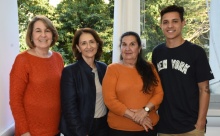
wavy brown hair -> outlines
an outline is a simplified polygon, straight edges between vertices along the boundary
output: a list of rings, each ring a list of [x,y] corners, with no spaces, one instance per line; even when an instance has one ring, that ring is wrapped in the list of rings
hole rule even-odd
[[[76,58],[78,60],[82,58],[82,54],[77,50],[77,45],[79,45],[79,41],[80,37],[83,33],[87,33],[91,34],[94,38],[98,45],[98,49],[96,54],[95,55],[95,60],[99,60],[102,54],[103,50],[102,51],[103,43],[103,42],[99,36],[96,31],[90,28],[82,28],[78,30],[77,30],[74,35],[72,43],[72,48],[74,55]]]

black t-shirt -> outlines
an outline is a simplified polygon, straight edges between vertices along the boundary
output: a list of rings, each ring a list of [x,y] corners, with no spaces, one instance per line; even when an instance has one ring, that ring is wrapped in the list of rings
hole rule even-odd
[[[199,103],[199,92],[198,83],[204,81],[209,80],[214,78],[209,65],[207,57],[204,50],[199,46],[191,43],[186,40],[183,44],[175,48],[167,48],[165,43],[161,44],[154,48],[152,57],[152,61],[156,68],[160,76],[164,92],[164,96],[163,101],[159,108],[159,112],[160,118],[158,125],[158,129],[159,133],[177,134],[187,132],[195,129],[194,125],[195,125],[198,117]]]

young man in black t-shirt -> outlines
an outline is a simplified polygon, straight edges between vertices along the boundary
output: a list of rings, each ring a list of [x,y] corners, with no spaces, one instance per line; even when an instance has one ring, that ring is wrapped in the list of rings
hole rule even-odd
[[[161,22],[160,26],[166,38],[166,42],[159,45],[154,48],[152,57],[152,61],[155,66],[156,67],[160,77],[164,91],[164,98],[158,112],[160,116],[160,119],[158,125],[158,130],[159,136],[173,136],[172,134],[184,136],[204,136],[206,124],[206,116],[207,114],[210,96],[209,84],[209,80],[213,79],[214,77],[210,68],[207,57],[204,50],[201,47],[183,39],[181,32],[185,24],[184,15],[184,8],[173,5],[165,8],[161,11]]]

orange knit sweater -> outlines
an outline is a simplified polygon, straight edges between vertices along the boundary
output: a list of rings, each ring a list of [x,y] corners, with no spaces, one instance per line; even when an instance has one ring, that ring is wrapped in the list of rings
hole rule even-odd
[[[41,58],[34,56],[26,52],[18,54],[12,67],[10,75],[10,104],[12,112],[15,122],[15,136],[19,136],[24,133],[29,132],[31,133],[31,136],[54,136],[59,132],[58,128],[60,117],[60,79],[62,70],[64,66],[63,60],[60,54],[54,52],[50,58]]]
[[[137,68],[132,68],[116,63],[114,64],[110,64],[107,69],[103,82],[102,87],[103,85],[103,92],[105,104],[106,104],[109,110],[108,117],[108,123],[110,127],[117,130],[134,131],[141,131],[145,129],[131,120],[123,116],[125,113],[126,109],[140,109],[147,105],[150,102],[154,104],[156,108],[156,110],[152,110],[149,114],[149,116],[151,119],[153,123],[153,125],[156,125],[159,119],[159,117],[156,111],[158,108],[160,103],[162,102],[163,94],[162,85],[161,87],[160,79],[158,85],[155,89],[153,93],[149,94],[144,94],[142,91],[143,83],[141,77],[138,73],[136,69]],[[159,79],[157,72],[154,68],[154,71],[158,78]]]

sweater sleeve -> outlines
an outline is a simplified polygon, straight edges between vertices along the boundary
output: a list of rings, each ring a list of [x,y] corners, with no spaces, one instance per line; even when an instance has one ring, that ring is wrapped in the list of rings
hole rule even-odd
[[[161,82],[158,74],[154,66],[153,67],[153,63],[152,65],[153,71],[156,76],[158,80],[158,82],[157,86],[155,86],[153,94],[149,102],[150,102],[155,106],[155,110],[156,110],[160,107],[159,106],[161,103],[163,99],[164,92],[163,91]]]
[[[11,109],[15,122],[17,128],[19,133],[22,134],[29,131],[25,113],[24,105],[23,100],[24,102],[24,96],[25,90],[27,86],[28,82],[28,71],[26,65],[27,63],[24,58],[20,55],[19,54],[16,58],[11,70],[10,75],[10,105]]]
[[[118,100],[116,92],[116,87],[118,79],[118,75],[117,70],[113,66],[115,65],[109,65],[107,68],[107,70],[103,80],[103,86],[102,84],[103,89],[103,93],[104,101],[109,110],[113,112],[113,113],[118,115],[123,116],[127,108],[125,105]]]

